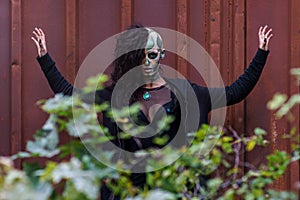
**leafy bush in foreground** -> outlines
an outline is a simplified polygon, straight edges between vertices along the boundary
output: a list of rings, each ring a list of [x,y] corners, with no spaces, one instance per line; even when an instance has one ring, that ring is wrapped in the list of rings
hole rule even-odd
[[[124,169],[124,163],[119,161],[115,170],[100,162],[87,150],[85,145],[92,147],[106,144],[112,138],[104,127],[99,126],[96,112],[109,109],[106,104],[96,105],[84,103],[78,96],[69,97],[60,95],[54,97],[40,102],[41,108],[49,114],[49,118],[41,129],[35,135],[33,141],[27,141],[26,152],[21,152],[9,158],[5,157],[0,157],[0,199],[53,199],[57,200],[64,199],[76,200],[93,199],[99,199],[101,184],[106,184],[123,199],[219,199],[256,199],[297,199],[296,194],[286,191],[275,191],[270,189],[270,185],[284,174],[289,164],[299,160],[299,139],[294,128],[286,138],[292,141],[293,154],[283,151],[277,151],[267,156],[267,163],[255,168],[248,163],[241,163],[239,158],[244,146],[247,151],[251,151],[257,146],[266,146],[269,142],[263,138],[268,133],[257,127],[251,137],[242,137],[234,130],[230,128],[226,131],[218,127],[203,126],[197,133],[189,133],[189,137],[194,137],[192,143],[179,149],[175,149],[171,147],[165,148],[156,155],[148,160],[146,168],[150,170],[159,168],[170,162],[170,158],[179,154],[180,158],[171,164],[158,170],[147,173],[147,182],[145,188],[135,188],[129,178],[130,172],[117,169]],[[287,97],[281,94],[276,96],[267,106],[271,109],[278,110],[278,117],[285,116],[293,106],[300,103],[299,93],[290,98],[286,103]],[[47,163],[42,167],[35,163],[23,163],[23,170],[14,169],[13,164],[13,159],[39,157],[47,158]],[[114,151],[98,151],[98,156],[107,163],[112,163],[114,158]],[[59,135],[67,133],[71,138],[70,142],[62,145],[59,141]],[[246,173],[241,172],[242,167],[250,168]],[[143,152],[139,152],[139,159],[143,158]],[[294,73],[300,77],[299,72],[295,70]],[[120,111],[120,121],[122,121],[122,111]],[[99,79],[90,79],[91,83]],[[135,112],[136,106],[131,109]],[[158,139],[158,143],[164,143]],[[88,85],[85,90],[89,91]]]

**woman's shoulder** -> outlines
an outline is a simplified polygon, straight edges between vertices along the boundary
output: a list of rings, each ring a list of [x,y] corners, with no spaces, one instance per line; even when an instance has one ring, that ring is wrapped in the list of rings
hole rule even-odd
[[[97,90],[95,96],[103,101],[110,101],[111,99],[112,94],[114,87],[114,85],[110,85],[103,88],[104,89]]]
[[[205,86],[203,86],[199,84],[192,82],[190,80],[179,78],[164,78],[168,84],[181,88],[185,88],[190,87],[194,89],[201,90],[205,91],[209,89]]]

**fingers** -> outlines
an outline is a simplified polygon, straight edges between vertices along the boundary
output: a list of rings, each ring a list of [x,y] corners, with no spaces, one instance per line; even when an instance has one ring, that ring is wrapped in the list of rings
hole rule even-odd
[[[42,29],[40,28],[38,29],[43,37],[45,37],[45,35]]]
[[[269,29],[265,35],[266,39],[267,38],[269,37],[271,32],[272,32],[272,29]],[[271,33],[271,35],[272,35],[272,34]]]
[[[34,42],[36,46],[38,55],[39,55],[40,58],[41,56],[41,48],[39,43],[37,39],[33,37],[30,38],[34,41]]]
[[[33,32],[33,33],[38,40],[40,36],[34,31]]]
[[[38,35],[38,36],[42,37],[43,35],[43,33],[40,28],[36,28],[34,29],[35,31]]]
[[[266,44],[267,42],[267,45],[270,39],[273,35],[272,33],[272,29],[270,29],[267,31],[268,32],[264,34],[264,39]]]
[[[38,41],[41,40],[45,41],[45,35],[41,28],[35,28],[33,32],[33,33]]]
[[[263,26],[260,27],[258,32],[259,40],[259,48],[263,49],[264,50],[268,50],[268,45],[270,40],[273,35],[272,33],[272,29],[268,29],[268,25],[264,25],[266,26],[261,27]]]
[[[45,35],[42,29],[40,28],[34,28],[33,33],[33,37],[30,38],[33,40],[37,47],[38,54],[40,57],[44,56],[47,52],[46,42],[45,37]]]
[[[268,27],[268,25],[266,25],[262,28],[261,26],[259,29],[259,34],[260,36],[264,36],[264,38],[268,38],[270,34],[272,31],[272,29],[269,29],[266,33],[266,31]]]
[[[261,34],[263,27],[261,25],[258,32],[258,35],[262,35]]]
[[[33,32],[34,35],[36,40],[40,46],[41,47],[46,48],[46,42],[45,35],[42,29],[40,28],[35,28]]]
[[[266,28],[267,30],[268,25],[265,25],[262,30],[262,34],[265,34]]]
[[[37,44],[35,45],[39,47],[39,44],[37,40],[33,37],[30,38],[35,42],[33,43]]]
[[[259,36],[265,36],[266,33],[265,33],[268,27],[268,25],[263,26],[265,27],[260,26],[258,33]],[[271,28],[268,32],[271,30],[272,30]]]
[[[263,26],[265,27],[260,26],[258,33],[259,35],[263,35],[267,34],[269,32],[271,32],[269,31],[273,29],[269,29],[267,32],[266,34],[266,32],[266,31],[268,27],[268,25]]]
[[[271,34],[267,36],[266,39],[266,46],[268,46],[270,40],[273,36],[273,34]]]
[[[35,37],[31,37],[31,38],[34,42],[39,49],[40,47],[40,43],[39,45],[40,38],[38,34],[38,32],[37,34],[34,30],[33,33]]]
[[[35,43],[39,46],[40,40],[41,42],[41,37],[37,31],[33,31],[34,37],[31,38],[34,39]]]

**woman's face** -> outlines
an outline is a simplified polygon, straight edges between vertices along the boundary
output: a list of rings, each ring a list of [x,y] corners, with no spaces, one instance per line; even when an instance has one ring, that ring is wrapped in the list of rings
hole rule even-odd
[[[143,61],[143,74],[147,79],[151,79],[151,81],[152,81],[156,80],[159,76],[159,65],[160,59],[164,58],[165,51],[163,48],[161,36],[156,32],[150,29],[149,30],[149,34],[147,43],[145,49],[145,53],[146,57]]]

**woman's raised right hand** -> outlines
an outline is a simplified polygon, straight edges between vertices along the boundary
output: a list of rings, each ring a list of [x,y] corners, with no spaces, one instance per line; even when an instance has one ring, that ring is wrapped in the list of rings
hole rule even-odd
[[[47,54],[47,50],[46,43],[45,35],[42,29],[40,28],[35,28],[33,32],[34,36],[30,38],[34,41],[35,45],[36,44],[38,55],[40,57],[42,57]]]

